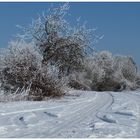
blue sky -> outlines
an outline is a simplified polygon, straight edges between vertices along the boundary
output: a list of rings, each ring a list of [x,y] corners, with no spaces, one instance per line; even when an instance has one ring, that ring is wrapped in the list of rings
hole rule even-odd
[[[99,29],[95,32],[99,35],[104,35],[104,37],[96,46],[96,50],[100,51],[101,50],[108,50],[115,54],[132,55],[139,67],[140,69],[140,54],[139,56],[140,50],[140,3],[122,3],[124,2],[118,3],[113,2],[107,3],[97,3],[93,2],[87,3],[80,3],[76,2],[74,3],[70,3],[71,9],[70,7],[70,12],[71,16],[69,16],[69,20],[72,24],[76,18],[81,17],[81,21],[87,21],[89,27],[94,27]],[[48,2],[44,3],[2,3],[1,1],[0,6],[0,47],[7,47],[8,42],[20,31],[16,26],[17,25],[28,26],[31,22],[33,18],[36,18],[38,13],[42,13],[42,11],[46,11],[50,6],[52,4]],[[53,2],[54,6],[58,4],[54,3]]]

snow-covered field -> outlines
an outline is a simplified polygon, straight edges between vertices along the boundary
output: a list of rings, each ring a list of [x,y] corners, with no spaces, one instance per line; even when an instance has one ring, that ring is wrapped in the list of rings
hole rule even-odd
[[[95,92],[75,91],[71,91],[69,96],[66,96],[60,99],[53,99],[48,101],[38,102],[31,102],[27,101],[15,102],[0,103],[0,137],[13,138],[13,137],[18,138],[18,137],[22,138],[26,137],[37,138],[53,138],[51,137],[60,138],[77,138],[100,137],[131,137],[135,138],[136,137],[140,137],[140,91],[122,92]]]

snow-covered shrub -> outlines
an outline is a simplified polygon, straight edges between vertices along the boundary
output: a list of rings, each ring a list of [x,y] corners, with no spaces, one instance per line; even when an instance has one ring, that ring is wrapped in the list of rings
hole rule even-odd
[[[41,51],[43,55],[43,64],[50,63],[53,65],[56,65],[59,69],[59,73],[60,77],[67,75],[78,69],[78,70],[82,68],[83,62],[86,55],[89,55],[89,52],[93,52],[93,49],[90,48],[91,45],[92,47],[99,37],[96,36],[93,29],[88,29],[85,24],[81,25],[77,20],[77,25],[74,27],[70,25],[70,22],[68,22],[66,16],[68,16],[69,7],[69,3],[66,3],[57,8],[51,8],[46,15],[44,14],[38,18],[39,19],[33,21],[31,25],[27,28],[23,28],[24,33],[22,34],[24,35],[19,35],[20,39],[22,36],[24,39],[28,39],[33,40],[38,47]]]
[[[17,42],[11,42],[9,47],[3,55],[3,59],[2,63],[4,63],[1,65],[3,68],[1,72],[2,72],[3,87],[4,86],[6,90],[6,86],[8,91],[9,88],[13,88],[10,86],[15,85],[13,90],[17,89],[18,87],[22,88],[24,86],[29,85],[26,83],[30,83],[30,79],[32,79],[38,67],[40,67],[41,62],[40,64],[41,57],[34,49],[31,44],[26,44],[25,42],[21,42],[15,41]],[[8,87],[8,83],[10,84]]]
[[[85,63],[86,67],[85,66],[87,73],[87,78],[91,79],[92,81],[91,87],[93,91],[94,90],[102,91],[109,90],[117,90],[119,87],[119,83],[115,76],[114,64],[114,60],[112,54],[110,52],[106,51],[102,51],[102,52],[94,54],[94,56],[90,58],[87,59]]]
[[[83,90],[91,90],[90,86],[91,82],[91,80],[86,78],[86,74],[88,73],[85,72],[74,72],[68,76],[68,86],[72,88],[80,90],[80,89]]]
[[[92,90],[103,91],[109,90],[112,91],[118,91],[126,89],[135,89],[136,87],[136,82],[137,70],[136,65],[131,57],[121,56],[113,56],[110,52],[106,51],[102,51],[93,55],[93,57],[86,58],[85,65],[86,78],[91,80],[91,88]]]
[[[25,90],[29,88],[29,92],[28,99],[31,100],[41,100],[45,97],[50,96],[60,96],[64,94],[64,92],[62,88],[62,83],[58,78],[57,73],[56,75],[54,71],[49,64],[44,66],[42,63],[42,56],[32,43],[27,43],[23,41],[18,41],[14,42],[11,42],[9,47],[3,55],[0,68],[0,76],[1,86],[3,90],[11,93],[15,93],[20,94],[23,88]],[[52,69],[52,73],[51,74],[50,69]]]
[[[64,95],[65,91],[64,90],[64,84],[62,80],[58,79],[59,78],[55,76],[54,73],[50,73],[47,71],[49,71],[47,67],[49,66],[44,66],[44,67],[37,71],[37,72],[33,79],[31,84],[31,88],[29,88],[33,91],[30,93],[30,97],[31,101],[32,99],[36,100],[40,99],[41,100],[45,97],[60,97],[60,96]]]
[[[117,69],[121,70],[123,77],[127,80],[131,81],[131,82],[135,81],[137,73],[137,67],[132,57],[126,56],[117,56],[114,58],[116,62],[115,61],[116,66],[116,70]]]

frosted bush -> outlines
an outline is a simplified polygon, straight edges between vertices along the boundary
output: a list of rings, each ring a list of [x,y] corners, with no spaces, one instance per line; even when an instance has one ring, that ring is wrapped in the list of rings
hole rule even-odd
[[[91,84],[91,80],[86,78],[86,73],[84,72],[73,72],[73,74],[70,74],[68,77],[68,86],[70,86],[72,88],[82,90],[91,90],[90,86]]]
[[[41,100],[45,97],[51,96],[52,97],[56,96],[60,96],[64,94],[64,92],[62,88],[63,85],[60,79],[58,79],[58,75],[57,72],[54,72],[54,68],[52,68],[49,64],[44,66],[42,63],[42,56],[39,52],[34,46],[34,44],[30,43],[26,43],[22,41],[15,41],[17,42],[12,42],[6,52],[3,56],[0,72],[1,72],[1,77],[0,75],[1,81],[1,87],[4,91],[12,94],[16,92],[17,94],[21,94],[22,89],[27,90],[29,87],[28,98],[30,100]]]
[[[124,78],[132,82],[135,81],[137,73],[137,67],[132,57],[126,56],[118,56],[114,58],[116,62],[115,61],[116,66],[116,69],[119,69],[121,71]]]
[[[91,88],[93,90],[106,91],[104,90],[118,91],[126,89],[135,89],[136,87],[137,68],[135,63],[131,57],[123,56],[113,56],[110,52],[106,51],[101,51],[103,52],[96,53],[91,57],[87,58],[85,62],[85,71],[87,76],[85,76],[86,78],[91,80],[92,81]]]

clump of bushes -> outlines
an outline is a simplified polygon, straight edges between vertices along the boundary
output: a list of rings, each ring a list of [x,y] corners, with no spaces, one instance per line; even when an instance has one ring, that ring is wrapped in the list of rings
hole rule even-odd
[[[106,51],[104,51],[94,54],[94,56],[89,58],[85,61],[85,70],[87,73],[87,74],[86,78],[91,80],[91,82],[90,86],[92,90],[103,91],[119,91],[127,89],[131,89],[131,90],[136,88],[137,69],[136,65],[132,57],[124,56],[113,56],[110,52]]]

